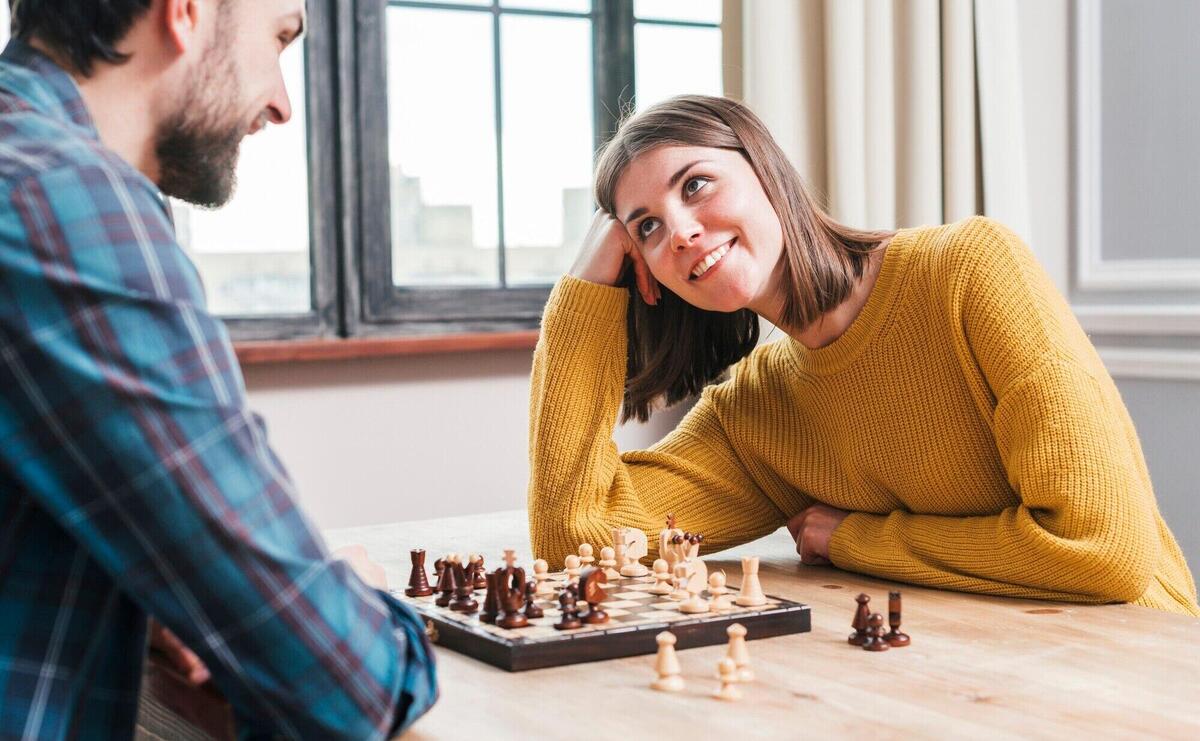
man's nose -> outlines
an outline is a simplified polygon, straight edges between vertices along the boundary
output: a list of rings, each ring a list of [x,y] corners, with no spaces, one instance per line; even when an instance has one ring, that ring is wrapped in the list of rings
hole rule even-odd
[[[291,119],[292,109],[289,96],[280,70],[275,83],[275,91],[268,103],[265,111],[267,120],[271,123],[278,125],[286,122]]]

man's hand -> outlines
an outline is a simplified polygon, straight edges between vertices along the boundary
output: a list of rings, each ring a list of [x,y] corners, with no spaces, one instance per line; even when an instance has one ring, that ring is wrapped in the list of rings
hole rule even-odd
[[[188,683],[193,686],[200,686],[210,678],[210,673],[202,660],[168,629],[152,618],[150,622],[150,645],[166,654],[171,663],[185,678]]]
[[[788,520],[787,526],[797,545],[796,549],[803,563],[809,565],[829,565],[829,544],[834,531],[850,512],[821,504],[814,504]]]
[[[339,558],[348,562],[362,581],[373,588],[386,591],[388,587],[386,574],[382,566],[370,559],[364,546],[357,544],[353,544],[334,550],[332,554],[335,558]]]

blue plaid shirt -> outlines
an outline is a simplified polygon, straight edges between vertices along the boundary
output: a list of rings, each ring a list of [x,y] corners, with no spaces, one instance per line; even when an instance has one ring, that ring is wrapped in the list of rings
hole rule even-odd
[[[199,276],[176,242],[163,197],[149,180],[101,144],[74,80],[46,57],[14,39],[0,61],[0,738],[127,738],[133,735],[149,614],[155,616],[200,655],[237,714],[240,733],[312,738],[378,738],[401,731],[427,710],[437,697],[435,669],[422,624],[407,607],[362,583],[344,562],[334,560],[295,504],[292,484],[269,446],[261,420],[247,409],[240,371],[223,324],[207,312]]]

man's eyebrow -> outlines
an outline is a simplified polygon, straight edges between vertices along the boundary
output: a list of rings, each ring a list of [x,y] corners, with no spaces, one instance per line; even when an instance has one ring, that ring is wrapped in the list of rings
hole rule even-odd
[[[667,185],[668,189],[674,188],[679,181],[690,169],[705,161],[703,160],[697,160],[687,164],[681,168],[668,180]],[[645,207],[637,209],[628,215],[625,221],[626,225],[647,212]]]

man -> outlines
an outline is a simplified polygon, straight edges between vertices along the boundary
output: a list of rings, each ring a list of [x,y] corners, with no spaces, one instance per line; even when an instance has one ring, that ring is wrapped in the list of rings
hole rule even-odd
[[[303,0],[13,0],[14,38],[0,57],[0,528],[0,738],[130,738],[133,732],[149,615],[170,630],[160,637],[186,657],[178,641],[196,651],[192,677],[210,676],[234,707],[243,734],[315,738],[376,738],[402,731],[431,705],[437,694],[432,655],[418,618],[390,597],[365,585],[346,562],[332,559],[295,505],[291,483],[269,448],[261,421],[246,408],[242,379],[224,326],[207,312],[198,274],[176,243],[161,192],[198,204],[220,205],[231,196],[239,141],[268,123],[283,124],[291,113],[277,57],[304,30]],[[372,568],[360,551],[357,567]]]

